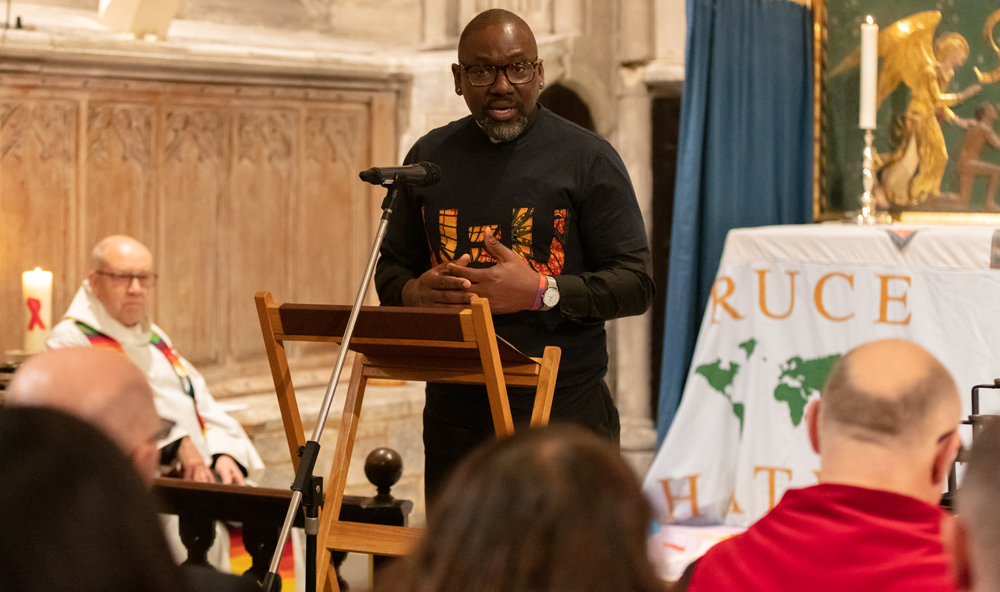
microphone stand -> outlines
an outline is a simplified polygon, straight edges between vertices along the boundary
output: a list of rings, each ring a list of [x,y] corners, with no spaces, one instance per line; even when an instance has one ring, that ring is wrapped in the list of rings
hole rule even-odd
[[[307,535],[306,574],[305,588],[307,592],[316,592],[316,538],[319,528],[318,508],[322,503],[322,477],[312,476],[320,448],[319,439],[323,431],[346,358],[355,323],[368,290],[380,249],[394,205],[406,182],[405,174],[399,171],[394,177],[381,206],[382,214],[365,274],[350,314],[335,367],[325,393],[310,440],[299,451],[300,461],[292,487],[293,495],[279,537],[277,546],[262,586],[264,592],[277,592],[279,564],[300,504],[306,504],[305,530]]]

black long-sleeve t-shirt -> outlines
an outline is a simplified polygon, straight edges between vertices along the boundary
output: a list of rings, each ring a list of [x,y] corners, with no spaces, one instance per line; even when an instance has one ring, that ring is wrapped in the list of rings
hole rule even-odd
[[[536,271],[555,277],[561,294],[558,306],[552,310],[493,315],[496,333],[529,355],[540,356],[545,346],[556,345],[563,349],[555,397],[565,400],[588,389],[605,375],[608,362],[604,319],[640,314],[649,308],[653,293],[649,252],[641,214],[626,170],[616,151],[603,139],[539,106],[524,132],[512,142],[493,143],[470,116],[429,133],[415,144],[404,162],[430,161],[442,167],[441,182],[429,187],[409,187],[392,215],[374,278],[382,305],[400,305],[403,286],[437,264],[470,254],[473,268],[494,264],[482,241],[488,225],[503,244],[524,256]]]

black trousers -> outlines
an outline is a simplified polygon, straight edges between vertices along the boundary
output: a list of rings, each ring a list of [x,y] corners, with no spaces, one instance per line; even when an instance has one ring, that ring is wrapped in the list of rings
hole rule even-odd
[[[427,384],[427,397],[423,414],[423,439],[425,450],[425,498],[430,512],[435,499],[458,463],[470,452],[485,441],[494,439],[495,435],[485,386],[475,385],[463,386]],[[620,419],[606,383],[602,380],[581,395],[571,398],[555,396],[550,415],[550,423],[571,422],[587,428],[617,445],[620,437]],[[526,428],[529,423],[534,400],[534,389],[507,387],[512,417],[516,429]]]

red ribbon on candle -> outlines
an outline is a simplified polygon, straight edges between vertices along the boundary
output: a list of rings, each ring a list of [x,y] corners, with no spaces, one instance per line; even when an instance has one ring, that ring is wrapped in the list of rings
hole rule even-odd
[[[42,304],[40,300],[29,296],[26,301],[28,307],[31,314],[31,318],[28,326],[28,330],[32,330],[37,326],[42,329],[46,329],[45,325],[40,315],[40,312]]]

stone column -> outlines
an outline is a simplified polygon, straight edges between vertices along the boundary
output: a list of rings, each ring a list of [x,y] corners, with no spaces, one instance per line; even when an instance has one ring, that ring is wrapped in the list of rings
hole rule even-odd
[[[646,225],[647,235],[651,235],[652,213],[651,132],[651,100],[644,81],[644,66],[654,55],[653,0],[621,0],[617,5],[617,16],[613,36],[617,59],[617,77],[614,81],[615,94],[616,126],[610,138],[623,160],[629,172]],[[651,312],[643,315],[615,320],[609,332],[610,348],[613,358],[610,376],[621,421],[621,452],[640,475],[644,475],[653,459],[656,435],[652,417],[650,364]]]
[[[609,336],[614,357],[614,391],[622,425],[621,436],[621,452],[641,476],[645,473],[652,461],[655,450],[656,434],[652,417],[650,364],[651,311],[643,315],[615,320]],[[618,125],[613,140],[629,172],[646,225],[647,234],[651,233],[652,211],[651,137],[651,102],[642,74],[642,68],[622,67],[620,91],[617,103]]]

